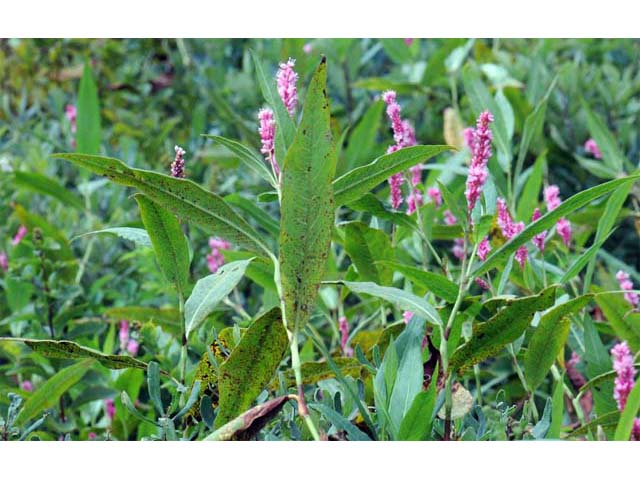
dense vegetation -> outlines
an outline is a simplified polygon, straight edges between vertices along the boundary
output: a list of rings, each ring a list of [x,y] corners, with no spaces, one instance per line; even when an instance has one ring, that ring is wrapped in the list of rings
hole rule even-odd
[[[5,440],[263,439],[402,440],[640,439],[640,387],[634,381],[640,353],[639,260],[639,173],[640,43],[629,40],[430,40],[418,39],[234,40],[4,40],[0,42],[0,370],[0,436]]]

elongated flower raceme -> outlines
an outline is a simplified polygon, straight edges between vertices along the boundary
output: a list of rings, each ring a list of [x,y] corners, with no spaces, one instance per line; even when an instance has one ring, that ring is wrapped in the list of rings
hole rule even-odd
[[[171,176],[178,178],[185,178],[185,163],[184,156],[186,153],[184,149],[177,145],[176,144],[174,148],[175,152],[175,158],[171,165]]]
[[[614,398],[620,411],[624,410],[630,393],[635,385],[635,380],[636,370],[634,366],[633,356],[626,341],[617,344],[610,350],[613,357],[613,368],[616,373],[616,377],[614,383]],[[631,440],[640,441],[640,418],[636,418],[632,427]]]
[[[422,206],[424,201],[422,195],[419,190],[413,189],[409,196],[407,198],[407,214],[411,215],[415,212],[418,207]]]
[[[76,138],[75,138],[77,130],[77,108],[73,104],[68,104],[65,108],[65,115],[70,125],[70,131],[73,136],[71,140],[71,145],[74,149],[76,146]]]
[[[340,316],[338,322],[339,329],[341,336],[341,349],[343,353],[346,357],[353,357],[353,349],[347,346],[349,334],[349,327],[347,319],[345,316]]]
[[[224,265],[225,261],[221,251],[219,250],[226,250],[231,247],[230,243],[225,240],[215,237],[209,238],[209,246],[211,249],[211,253],[206,257],[207,259],[208,267],[211,273],[216,273],[221,266]]]
[[[491,248],[488,237],[485,237],[478,245],[477,254],[480,259],[480,260],[484,261],[489,253],[491,249]]]
[[[276,76],[278,92],[289,114],[294,115],[297,104],[297,86],[298,74],[294,71],[295,59],[288,58],[290,59],[285,63],[281,63]]]
[[[260,110],[258,114],[259,124],[259,131],[262,146],[261,151],[265,156],[266,160],[269,162],[276,177],[278,180],[280,177],[280,169],[275,156],[275,135],[276,123],[273,111],[269,108],[265,108]]]
[[[625,291],[624,297],[627,301],[633,308],[637,308],[640,301],[638,294],[632,291],[634,288],[633,282],[630,279],[629,274],[621,270],[616,273],[616,278],[618,281],[621,289]]]
[[[593,138],[590,138],[585,142],[584,147],[585,151],[590,154],[597,159],[602,159],[602,155],[600,150],[596,142]]]
[[[523,222],[513,222],[512,218],[507,208],[505,200],[501,198],[498,198],[497,203],[498,216],[497,223],[503,235],[507,240],[511,240],[515,236],[524,230],[525,226]],[[523,269],[528,257],[528,252],[526,246],[522,245],[516,251],[515,258]]]
[[[26,226],[22,225],[21,224],[12,240],[12,246],[16,246],[21,243],[21,242],[27,234],[28,230]]]
[[[129,323],[125,320],[121,320],[119,326],[119,334],[120,348],[123,352],[126,349],[129,338]]]
[[[437,207],[442,205],[442,198],[441,193],[439,189],[435,187],[432,187],[427,190],[427,194],[431,199]]]
[[[547,231],[544,231],[539,234],[535,235],[532,240],[538,249],[542,252],[544,251],[544,245],[546,237]],[[536,207],[533,213],[531,221],[534,222],[538,220],[542,216],[539,208]]]
[[[415,131],[410,122],[402,119],[401,114],[401,108],[397,101],[397,96],[395,91],[389,90],[382,94],[383,101],[387,104],[386,113],[391,122],[395,144],[388,148],[387,153],[392,153],[404,147],[416,145]],[[403,200],[402,191],[403,177],[402,173],[397,173],[389,178],[390,194],[390,199],[393,209],[399,208]],[[410,168],[412,186],[414,187],[421,182],[421,173],[422,169],[420,164]],[[410,214],[414,212],[418,203],[417,199],[419,193],[416,188],[412,188],[414,193],[412,203],[409,207],[407,213]]]
[[[544,193],[545,202],[547,206],[547,210],[551,211],[558,207],[562,202],[559,195],[559,188],[555,185],[551,185],[545,188]],[[556,224],[556,231],[561,237],[565,245],[569,247],[572,233],[571,224],[566,218],[561,217]]]
[[[5,251],[1,251],[0,254],[0,267],[4,272],[8,271],[9,265],[8,261],[8,257]]]
[[[491,147],[492,133],[489,127],[491,122],[493,122],[493,115],[488,111],[481,113],[477,120],[477,126],[474,132],[472,148],[472,157],[469,169],[468,178],[466,184],[465,195],[467,200],[469,216],[470,215],[480,196],[485,182],[488,176],[487,164],[491,154]]]
[[[465,144],[473,154],[474,149],[474,145],[475,129],[472,127],[468,127],[463,130],[463,136],[465,143]]]

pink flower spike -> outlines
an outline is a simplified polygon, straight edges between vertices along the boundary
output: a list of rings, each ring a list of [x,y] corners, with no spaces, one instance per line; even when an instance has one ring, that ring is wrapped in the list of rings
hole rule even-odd
[[[348,339],[349,335],[349,328],[346,316],[341,316],[338,320],[339,329],[341,336],[341,349],[346,357],[353,357],[353,349],[347,346]]]
[[[33,387],[32,383],[28,380],[24,380],[20,385],[20,387],[23,391],[28,392],[29,392],[33,391]]]
[[[211,253],[206,257],[207,259],[208,267],[211,273],[216,273],[221,266],[224,265],[225,261],[221,251],[219,250],[227,250],[231,248],[230,243],[220,238],[213,237],[209,239],[209,246],[211,249]]]
[[[293,68],[295,65],[295,59],[288,58],[290,59],[285,63],[280,63],[280,68],[276,76],[278,92],[289,114],[293,116],[297,103],[297,89],[296,84],[298,79],[298,75]]]
[[[279,180],[280,174],[280,170],[275,155],[275,135],[276,123],[273,110],[266,108],[260,110],[258,114],[259,123],[259,132],[261,139],[262,146],[261,151],[266,157],[266,159],[271,165],[275,175]]]
[[[463,130],[463,134],[464,140],[466,145],[472,153],[474,150],[474,145],[475,129],[472,127],[468,127]]]
[[[0,254],[0,267],[4,272],[8,271],[9,266],[8,261],[8,257],[5,251],[1,251]]]
[[[311,43],[305,43],[303,47],[303,52],[308,55],[309,54],[312,52],[313,48]]]
[[[77,130],[77,109],[75,105],[69,104],[65,106],[65,115],[70,124],[71,133],[75,134]]]
[[[418,207],[423,205],[423,199],[422,195],[418,189],[413,189],[411,193],[407,199],[407,203],[408,205],[407,210],[407,214],[410,215],[414,213]]]
[[[621,270],[617,272],[616,277],[619,283],[621,290],[627,291],[625,292],[624,297],[627,301],[633,308],[637,308],[640,302],[640,298],[638,294],[632,291],[634,288],[633,282],[631,280],[629,274]]]
[[[390,199],[392,208],[398,209],[402,203],[403,199],[401,185],[403,184],[404,180],[402,173],[398,173],[391,176],[388,180],[390,188]]]
[[[524,223],[522,222],[514,223],[508,211],[505,200],[499,197],[497,201],[498,215],[497,223],[504,237],[508,240],[510,240],[524,229]],[[525,245],[523,245],[516,250],[515,258],[523,269],[528,257],[528,252]]]
[[[184,155],[187,153],[184,149],[177,145],[174,146],[175,154],[175,158],[171,166],[171,176],[177,178],[185,178],[185,164]]]
[[[551,211],[558,207],[561,203],[561,200],[559,196],[559,188],[555,185],[551,185],[546,187],[544,191],[544,196],[548,211]]]
[[[624,410],[628,397],[635,384],[634,378],[636,374],[636,370],[633,361],[633,357],[626,341],[617,344],[610,350],[613,357],[613,368],[617,375],[614,384],[614,397],[620,411]]]
[[[570,222],[564,218],[560,218],[556,224],[556,230],[563,240],[564,243],[567,248],[570,244],[572,231]]]
[[[438,188],[434,187],[432,187],[427,190],[427,194],[435,204],[437,206],[441,206],[442,204],[442,198],[441,193]]]
[[[457,259],[462,260],[465,256],[464,244],[464,240],[461,238],[457,238],[455,239],[454,240],[454,245],[452,249],[452,253]]]
[[[404,42],[408,47],[411,46],[414,40],[413,38],[406,38],[405,37]]]
[[[109,419],[112,420],[115,416],[116,411],[115,404],[113,399],[106,399],[105,402],[105,407],[106,413]]]
[[[483,278],[479,277],[478,276],[475,280],[476,284],[481,288],[486,291],[490,290],[490,286],[489,285]]]
[[[94,432],[89,432],[88,435],[88,440],[95,440],[97,437],[96,433]]]
[[[457,219],[452,213],[450,210],[446,210],[443,212],[444,220],[445,224],[449,226],[455,225],[457,223]]]
[[[486,258],[491,249],[491,248],[488,237],[485,237],[478,245],[477,254],[480,259],[480,260],[484,261]]]
[[[127,344],[126,349],[129,354],[134,357],[137,356],[139,348],[139,344],[136,340],[132,339],[130,339]]]
[[[548,231],[544,231],[539,234],[534,236],[532,241],[541,252],[544,252],[544,245],[547,232]],[[536,207],[534,211],[531,219],[532,223],[538,220],[542,216],[539,208]]]
[[[420,165],[416,165],[412,167],[410,167],[411,177],[411,182],[414,187],[420,184],[421,182],[422,166]]]
[[[119,334],[120,348],[123,352],[126,349],[129,338],[129,323],[125,320],[121,320],[119,327]]]
[[[596,142],[593,138],[590,138],[585,142],[584,147],[585,151],[590,154],[597,159],[602,159],[602,155],[600,150]]]
[[[476,129],[474,133],[472,155],[465,192],[467,200],[469,214],[471,213],[479,198],[488,175],[487,165],[488,161],[491,156],[491,149],[492,133],[489,127],[490,123],[493,122],[493,116],[489,111],[485,111],[478,117]]]
[[[20,225],[19,229],[15,235],[12,240],[12,244],[13,246],[17,246],[24,238],[27,235],[28,231],[25,225]]]
[[[408,324],[409,322],[412,318],[414,314],[413,312],[409,311],[404,311],[403,314],[403,319],[405,324]]]

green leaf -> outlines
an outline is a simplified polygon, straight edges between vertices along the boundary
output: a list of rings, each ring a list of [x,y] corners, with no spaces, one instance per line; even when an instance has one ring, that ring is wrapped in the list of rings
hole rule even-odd
[[[599,250],[608,238],[611,232],[605,237],[595,242],[591,246],[580,255],[576,257],[558,282],[561,284],[566,284],[576,277],[582,270],[597,254]]]
[[[67,359],[88,358],[94,359],[104,366],[111,369],[115,369],[136,368],[146,370],[147,364],[130,356],[120,355],[106,355],[99,351],[86,347],[84,347],[74,342],[66,340],[42,340],[13,337],[0,337],[0,342],[5,341],[10,341],[23,343],[36,352],[48,358],[63,358]]]
[[[409,410],[402,420],[396,440],[405,441],[421,441],[430,439],[433,422],[435,415],[435,407],[437,396],[438,366],[434,370],[434,374],[430,382],[428,389],[417,394]]]
[[[620,417],[614,436],[614,441],[628,441],[630,438],[636,417],[640,409],[640,382],[637,382],[627,398],[627,401],[624,409]]]
[[[341,414],[323,404],[317,403],[313,403],[308,406],[324,415],[338,430],[343,430],[347,435],[348,441],[371,441],[370,437],[353,424]]]
[[[286,158],[282,174],[281,224],[279,242],[279,257],[282,292],[285,304],[287,325],[291,328],[302,329],[314,307],[319,284],[323,274],[329,253],[335,211],[332,187],[332,182],[336,166],[336,154],[331,136],[330,111],[326,89],[326,62],[324,57],[312,78],[306,97],[301,122]]]
[[[238,142],[220,136],[207,134],[202,136],[215,140],[226,148],[238,158],[241,162],[258,175],[269,183],[275,188],[277,184],[274,179],[273,174],[267,165],[265,159],[252,149]]]
[[[545,310],[553,305],[555,298],[555,293],[558,285],[553,285],[541,291],[538,295],[523,297],[505,301],[505,306],[486,322],[474,322],[471,339],[454,351],[450,361],[450,369],[457,371],[460,375],[470,367],[498,353],[503,347],[519,338],[529,325],[535,312]]]
[[[433,306],[424,299],[406,291],[397,288],[380,286],[372,282],[361,282],[339,281],[338,283],[342,283],[354,293],[370,295],[380,298],[396,305],[401,309],[411,311],[415,314],[425,319],[430,323],[441,327],[442,321],[438,313]]]
[[[255,202],[248,199],[242,196],[238,193],[233,193],[223,197],[226,202],[236,206],[255,220],[262,228],[273,236],[277,236],[279,233],[279,223],[266,211],[258,206]]]
[[[100,108],[97,87],[94,81],[90,66],[86,62],[83,72],[79,87],[77,106],[77,131],[76,136],[77,146],[76,151],[80,153],[89,154],[98,154],[100,149],[101,129]]]
[[[392,280],[393,272],[387,267],[376,262],[379,260],[393,260],[395,256],[390,240],[387,234],[381,230],[372,228],[361,222],[350,222],[340,225],[344,229],[345,235],[344,248],[358,271],[359,276],[364,280],[373,282],[384,285],[389,285]]]
[[[542,382],[564,345],[568,337],[571,321],[565,317],[571,314],[576,313],[591,301],[593,295],[585,295],[570,300],[554,307],[544,314],[529,341],[524,361],[524,371],[527,382],[531,391],[535,390]]]
[[[174,284],[181,296],[187,290],[189,281],[189,267],[190,263],[188,243],[177,218],[143,195],[137,194],[135,198],[138,204],[142,220],[151,240],[158,263],[168,281]]]
[[[254,64],[259,85],[265,100],[273,110],[276,122],[276,132],[275,147],[276,159],[280,162],[284,158],[293,142],[296,134],[296,127],[284,104],[277,91],[275,78],[267,76],[261,60],[253,50],[250,50]]]
[[[15,171],[14,176],[15,185],[22,188],[28,189],[35,192],[50,196],[58,200],[65,205],[73,207],[83,211],[84,205],[81,199],[75,194],[61,185],[58,181],[44,175],[35,172]]]
[[[357,200],[394,174],[401,172],[413,166],[426,161],[432,157],[442,152],[452,150],[452,146],[444,145],[434,146],[416,146],[403,148],[395,152],[383,155],[366,165],[354,169],[334,180],[333,185],[336,206],[348,205],[349,203]]]
[[[219,412],[215,422],[216,427],[222,426],[247,409],[273,377],[284,355],[288,345],[288,337],[281,318],[280,308],[274,308],[259,318],[246,330],[239,343],[228,358],[220,367],[218,388],[219,392]]]
[[[376,137],[380,128],[383,113],[385,106],[384,102],[379,101],[373,103],[367,110],[349,136],[348,144],[344,152],[345,161],[337,166],[341,172],[348,171],[363,164],[369,158],[376,144]]]
[[[358,199],[349,203],[349,208],[355,211],[364,212],[408,229],[414,230],[418,227],[414,216],[410,216],[405,213],[392,210],[388,208],[372,193],[368,193]]]
[[[54,154],[55,158],[63,159],[90,170],[95,174],[104,176],[119,184],[136,188],[152,200],[172,213],[205,229],[208,233],[220,236],[234,244],[245,247],[254,252],[272,255],[261,239],[260,235],[219,196],[206,190],[189,180],[176,178],[166,175],[144,170],[130,168],[122,162],[114,158],[76,154]]]
[[[140,228],[124,227],[114,227],[93,231],[78,235],[70,241],[89,235],[107,233],[116,235],[124,239],[131,241],[139,246],[150,248],[152,247],[152,243],[146,230]]]
[[[564,374],[560,379],[556,381],[552,396],[551,424],[547,433],[546,438],[551,439],[559,439],[564,415]]]
[[[147,417],[137,410],[129,395],[126,391],[122,391],[120,397],[121,401],[123,405],[127,410],[130,413],[137,419],[141,421],[152,425],[159,426],[159,424]]]
[[[603,344],[594,325],[590,315],[583,316],[584,340],[584,359],[586,362],[586,372],[589,379],[593,379],[611,370],[611,359],[608,351]],[[593,388],[592,389],[596,413],[601,416],[617,408],[613,396],[613,379],[608,379]]]
[[[419,286],[428,290],[438,297],[443,299],[450,303],[454,303],[457,299],[459,286],[442,275],[435,273],[426,271],[396,262],[381,261],[380,263],[391,266],[396,271],[401,273],[404,277]]]
[[[600,287],[593,286],[591,290],[596,293],[595,300],[608,322],[612,327],[618,337],[628,342],[632,350],[636,351],[640,350],[640,313],[632,313],[630,304],[626,301],[621,293],[611,293],[603,292]]]
[[[521,233],[517,235],[497,249],[490,253],[486,260],[478,265],[471,274],[476,277],[490,270],[502,262],[507,260],[519,247],[531,239],[533,236],[551,228],[561,217],[565,217],[571,213],[603,195],[604,195],[629,182],[634,182],[640,178],[640,174],[630,176],[610,181],[588,189],[574,195],[567,200],[562,202],[560,206],[542,216],[539,220],[528,225]]]
[[[601,118],[594,113],[584,101],[582,105],[584,111],[589,132],[596,142],[602,154],[602,162],[617,173],[621,173],[624,169],[625,155],[620,149],[615,138],[609,130]]]
[[[185,303],[184,309],[185,321],[185,334],[188,338],[191,332],[197,329],[218,304],[222,300],[233,290],[243,277],[248,266],[252,259],[248,259],[228,263],[220,267],[216,273],[207,276],[199,280],[196,284],[190,296]]]
[[[148,363],[147,374],[147,383],[149,396],[158,413],[163,416],[164,412],[164,407],[161,399],[160,384],[160,378],[159,380],[160,371],[158,363],[154,361]]]
[[[58,372],[41,385],[27,400],[16,418],[16,424],[24,424],[44,410],[52,407],[57,404],[58,400],[65,392],[79,381],[91,367],[94,361],[91,359],[86,359],[63,369]]]
[[[538,197],[542,186],[543,174],[543,170],[546,160],[545,155],[540,155],[532,167],[531,172],[526,182],[521,194],[518,198],[517,207],[517,219],[529,223],[535,208],[538,203]]]

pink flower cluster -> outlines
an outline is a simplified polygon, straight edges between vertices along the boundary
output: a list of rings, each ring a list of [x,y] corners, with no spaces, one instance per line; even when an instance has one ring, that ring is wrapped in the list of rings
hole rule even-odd
[[[346,357],[352,357],[354,352],[351,347],[347,346],[349,335],[349,327],[346,316],[341,316],[338,320],[338,325],[341,336],[341,349],[343,353]]]
[[[387,153],[392,153],[402,148],[416,145],[416,140],[415,131],[412,125],[401,117],[401,108],[397,101],[397,95],[395,91],[390,90],[383,93],[382,97],[387,106],[386,112],[391,122],[395,144],[388,148]],[[397,173],[389,178],[391,206],[395,209],[399,208],[403,200],[401,186],[404,182],[402,173]],[[408,200],[409,207],[406,213],[410,214],[414,212],[418,205],[422,205],[422,196],[416,188],[412,188],[412,195]],[[420,164],[410,168],[412,187],[416,187],[421,181],[421,174],[422,168]]]
[[[499,197],[497,201],[498,215],[497,223],[503,235],[507,240],[511,240],[515,236],[521,232],[525,226],[523,222],[513,222],[512,218],[507,208],[505,200]],[[516,259],[523,269],[528,257],[528,252],[526,246],[522,245],[517,250],[515,254]]]
[[[295,65],[295,59],[288,58],[290,59],[285,63],[281,63],[276,76],[278,92],[289,114],[293,116],[297,103],[297,89],[296,84],[298,79],[298,75],[293,68]]]
[[[115,404],[113,399],[106,399],[105,402],[105,408],[107,416],[111,421],[114,419],[116,411]]]
[[[590,138],[585,142],[584,147],[585,151],[590,154],[597,159],[602,159],[602,154],[596,142],[593,138]]]
[[[177,178],[185,178],[185,163],[184,156],[186,153],[184,149],[177,145],[174,146],[175,154],[175,158],[171,165],[171,176]]]
[[[427,194],[438,208],[440,206],[442,205],[442,198],[441,193],[439,189],[435,187],[432,187],[427,190]]]
[[[275,156],[275,134],[276,124],[273,111],[269,108],[265,108],[260,110],[258,114],[259,123],[259,131],[262,146],[261,151],[266,157],[266,159],[270,164],[276,178],[280,179],[280,169]]]
[[[559,195],[559,188],[555,185],[551,185],[545,188],[544,193],[545,202],[547,206],[547,210],[551,211],[558,207],[562,202]],[[565,245],[569,247],[572,231],[570,222],[566,218],[561,217],[556,224],[557,233],[561,236]]]
[[[620,411],[623,411],[626,405],[628,397],[635,384],[636,368],[635,370],[632,354],[626,342],[616,344],[611,350],[613,358],[613,368],[616,373],[616,378],[614,382],[614,398]],[[631,436],[631,440],[640,441],[640,417],[634,420]]]
[[[65,106],[65,115],[70,124],[70,130],[73,135],[71,142],[72,147],[75,148],[76,146],[76,141],[75,137],[77,130],[77,109],[75,105],[69,104]]]
[[[544,231],[539,234],[535,235],[532,240],[538,249],[542,252],[544,251],[544,245],[547,232],[548,231]],[[536,207],[534,210],[531,221],[534,222],[538,220],[542,216],[539,208]]]
[[[211,253],[206,257],[207,259],[208,267],[211,273],[216,273],[218,270],[225,262],[224,258],[220,250],[226,250],[231,247],[230,243],[220,238],[216,237],[209,238],[209,246],[211,249]]]
[[[488,176],[487,164],[491,154],[491,147],[492,133],[489,127],[490,123],[493,122],[493,115],[488,111],[481,113],[477,120],[477,126],[473,133],[473,138],[471,146],[472,155],[467,182],[466,183],[465,195],[467,200],[469,216],[470,215],[478,200],[482,191],[483,186]]]
[[[473,154],[474,147],[474,145],[475,129],[472,127],[468,127],[463,130],[463,137],[466,145]]]
[[[8,257],[5,251],[0,251],[0,267],[4,272],[8,271],[9,266],[8,261]]]
[[[484,261],[491,250],[490,242],[489,241],[488,237],[485,237],[478,245],[477,254],[480,259],[480,260]]]
[[[627,301],[633,308],[637,308],[640,301],[640,299],[637,293],[633,292],[634,288],[633,282],[630,279],[629,274],[621,270],[616,273],[616,279],[618,280],[621,290],[627,291],[625,292],[624,297]]]
[[[24,238],[27,235],[28,231],[27,227],[21,224],[12,240],[12,244],[13,246],[17,246]]]
[[[135,357],[137,355],[139,348],[139,343],[134,339],[130,337],[129,324],[126,320],[121,320],[119,327],[119,331],[120,351],[127,351],[130,355]]]

